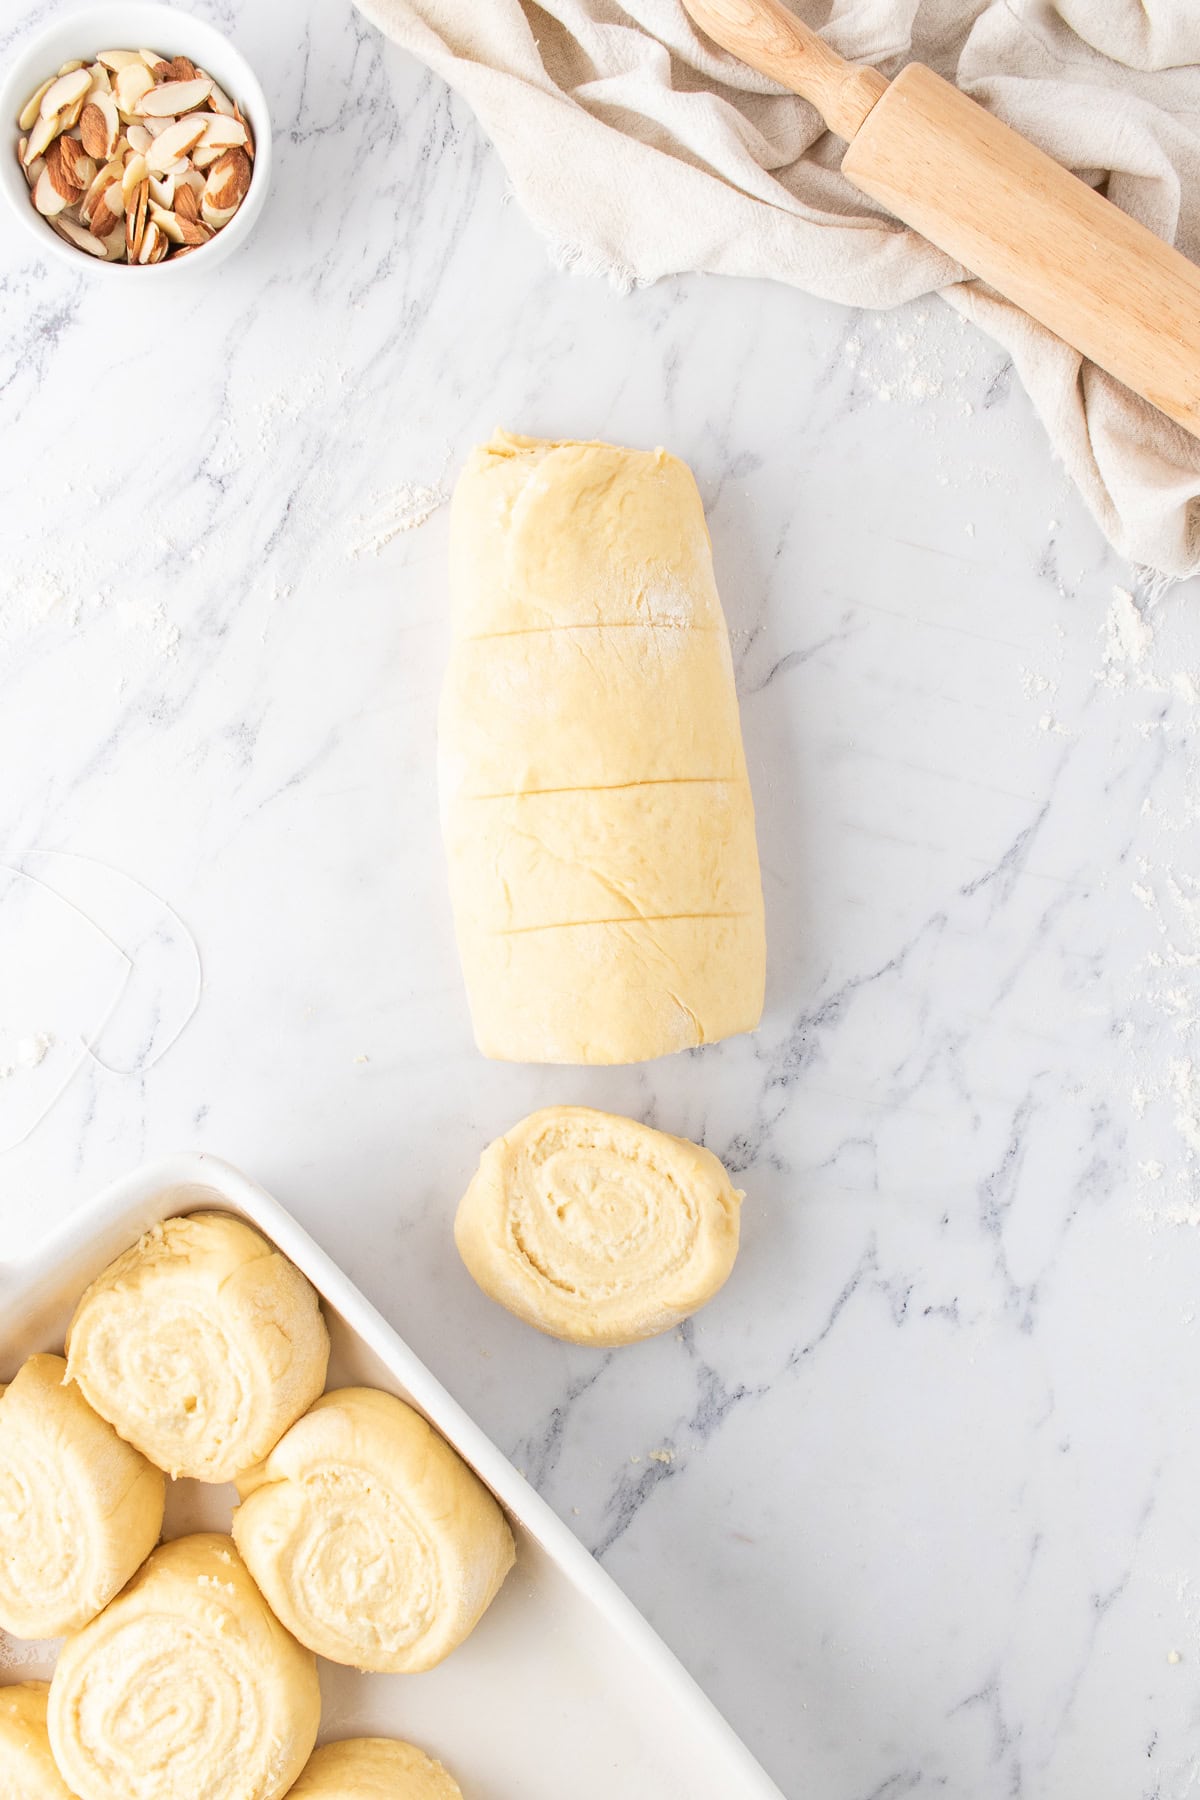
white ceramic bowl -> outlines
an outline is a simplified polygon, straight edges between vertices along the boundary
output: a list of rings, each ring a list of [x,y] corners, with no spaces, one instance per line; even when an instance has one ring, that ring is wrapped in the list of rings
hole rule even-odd
[[[248,62],[225,36],[188,12],[162,4],[112,4],[83,8],[61,18],[20,45],[0,74],[0,183],[15,218],[31,233],[37,246],[100,278],[141,282],[192,278],[211,268],[246,239],[266,200],[271,172],[271,131],[265,96]],[[17,115],[30,94],[66,60],[92,60],[100,49],[145,47],[156,49],[165,56],[184,55],[206,70],[245,113],[255,139],[254,173],[245,198],[231,221],[195,254],[134,269],[123,263],[107,263],[78,250],[57,235],[31,204],[27,182],[17,159]]]

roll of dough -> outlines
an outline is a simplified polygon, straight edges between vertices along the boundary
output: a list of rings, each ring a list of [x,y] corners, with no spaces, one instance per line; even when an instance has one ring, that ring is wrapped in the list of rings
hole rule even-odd
[[[255,1230],[227,1214],[199,1213],[159,1223],[97,1278],[80,1301],[67,1335],[68,1374],[94,1409],[162,1470],[208,1482],[225,1482],[261,1459],[324,1387],[330,1342],[315,1292],[300,1272]]]
[[[52,1638],[80,1628],[110,1601],[155,1546],[163,1524],[164,1476],[90,1408],[77,1389],[65,1384],[66,1362],[56,1355],[31,1356],[0,1396],[0,1627],[21,1639]]]
[[[0,1800],[74,1800],[54,1763],[46,1728],[48,1684],[34,1681],[0,1687]]]
[[[284,1437],[263,1465],[238,1483],[244,1501],[234,1513],[233,1534],[249,1569],[276,1613],[300,1641],[331,1661],[371,1671],[410,1672],[431,1668],[466,1638],[492,1600],[514,1560],[513,1539],[503,1513],[484,1485],[418,1413],[395,1397],[372,1389],[350,1388],[327,1393]]]
[[[546,442],[500,434],[470,456],[454,497],[451,560],[453,643],[442,701],[439,742],[442,813],[456,928],[478,1045],[489,1057],[536,1062],[613,1063],[640,1061],[754,1028],[762,1011],[765,953],[761,883],[731,658],[699,495],[689,469],[675,458],[596,443]]]
[[[462,1800],[461,1789],[442,1766],[409,1743],[385,1738],[359,1738],[327,1744],[315,1751],[288,1800]]]
[[[65,1642],[51,1682],[48,1722],[52,1751],[69,1788],[83,1800],[276,1800],[289,1790],[313,1750],[319,1722],[320,1700],[315,1658],[288,1634],[269,1610],[228,1536],[205,1532],[175,1540],[157,1549],[131,1583],[98,1618]]]
[[[458,1209],[454,1230],[461,1257],[480,1288],[516,1315],[551,1336],[597,1347],[626,1344],[663,1332],[703,1306],[726,1281],[738,1252],[741,1194],[711,1151],[631,1120],[580,1107],[556,1106],[537,1111],[488,1147]]]

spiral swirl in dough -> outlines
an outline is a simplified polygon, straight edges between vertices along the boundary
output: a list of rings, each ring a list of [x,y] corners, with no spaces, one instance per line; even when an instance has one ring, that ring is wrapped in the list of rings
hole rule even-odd
[[[48,1683],[34,1681],[0,1687],[0,1800],[74,1800],[55,1765],[48,1738],[46,1724]]]
[[[741,1191],[734,1189],[720,1161],[707,1150],[629,1119],[579,1107],[558,1106],[536,1111],[487,1148],[458,1209],[454,1231],[461,1257],[481,1289],[519,1317],[551,1336],[597,1347],[628,1344],[667,1330],[705,1304],[728,1278],[738,1250]]]
[[[462,1800],[462,1791],[443,1766],[412,1745],[399,1740],[380,1738],[359,1738],[326,1744],[315,1752],[289,1796],[289,1800]]]
[[[315,1743],[321,1709],[315,1660],[276,1621],[227,1536],[205,1532],[169,1542],[155,1551],[132,1582],[100,1616],[64,1644],[51,1684],[48,1721],[52,1751],[69,1787],[84,1800],[279,1800],[300,1773]]]
[[[161,1469],[208,1482],[225,1482],[260,1460],[323,1389],[330,1344],[315,1292],[299,1271],[254,1229],[228,1215],[199,1213],[158,1224],[98,1277],[81,1299],[67,1336],[68,1372],[95,1410]]]
[[[90,1408],[77,1389],[65,1384],[67,1364],[55,1355],[31,1356],[0,1396],[0,1628],[26,1640],[56,1637],[81,1627],[107,1605],[154,1547],[162,1528],[164,1476]]]
[[[435,1666],[468,1635],[496,1594],[515,1557],[512,1536],[501,1509],[477,1477],[417,1412],[392,1395],[363,1387],[327,1393],[282,1439],[263,1465],[238,1482],[244,1500],[233,1516],[233,1535],[251,1573],[280,1619],[301,1642],[333,1662],[371,1671],[414,1672]]]

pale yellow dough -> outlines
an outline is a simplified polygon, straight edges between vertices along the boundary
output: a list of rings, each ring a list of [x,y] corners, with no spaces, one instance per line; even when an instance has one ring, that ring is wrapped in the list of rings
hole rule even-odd
[[[382,1738],[359,1738],[327,1744],[315,1751],[288,1800],[462,1800],[462,1791],[442,1766],[413,1745],[397,1740]]]
[[[73,1800],[70,1792],[58,1771],[50,1748],[46,1725],[48,1683],[26,1682],[0,1687],[0,1800]]]
[[[741,1192],[733,1187],[719,1159],[702,1147],[631,1120],[580,1107],[558,1106],[537,1111],[488,1147],[458,1209],[454,1231],[461,1256],[480,1288],[516,1315],[549,1335],[581,1344],[604,1346],[630,1344],[673,1327],[711,1299],[730,1274],[738,1250]]]
[[[765,961],[762,892],[732,664],[699,494],[688,468],[663,451],[639,452],[599,443],[544,442],[500,433],[469,457],[453,501],[451,563],[453,642],[439,720],[439,773],[452,902],[477,1041],[486,1056],[531,1062],[618,1063],[644,1060],[754,1028],[761,1014]]]
[[[255,1230],[228,1214],[198,1213],[158,1224],[99,1276],[80,1301],[67,1336],[68,1372],[92,1407],[153,1462],[171,1474],[212,1482],[227,1482],[262,1458],[323,1389],[330,1343],[314,1290],[299,1271]]]
[[[289,1790],[311,1753],[319,1725],[320,1699],[315,1660],[276,1621],[227,1536],[206,1532],[176,1540],[157,1549],[130,1585],[99,1617],[64,1644],[51,1684],[48,1721],[53,1753],[70,1789],[84,1800],[277,1800]]]
[[[238,1482],[244,1500],[233,1515],[233,1533],[247,1565],[275,1612],[300,1641],[331,1661],[369,1671],[411,1672],[432,1668],[465,1639],[492,1600],[514,1560],[513,1538],[500,1507],[471,1470],[417,1412],[395,1397],[373,1389],[351,1388],[329,1392],[287,1433],[263,1465]]]
[[[164,1476],[93,1411],[76,1388],[65,1384],[66,1362],[54,1354],[31,1356],[0,1396],[0,1627],[21,1639],[53,1638],[79,1628],[98,1613],[133,1574],[157,1542],[163,1522]]]

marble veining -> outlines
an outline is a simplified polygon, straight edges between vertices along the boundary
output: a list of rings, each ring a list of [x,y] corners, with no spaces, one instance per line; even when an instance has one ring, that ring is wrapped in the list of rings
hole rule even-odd
[[[1200,591],[1144,581],[1110,552],[1062,477],[1004,357],[936,302],[858,316],[761,283],[681,279],[627,296],[552,269],[466,109],[343,8],[303,4],[285,29],[263,0],[200,5],[239,39],[269,91],[277,136],[277,186],[250,243],[214,280],[174,296],[91,283],[4,226],[0,239],[0,863],[0,1144],[0,1232],[0,1258],[15,1261],[109,1177],[169,1148],[210,1147],[264,1181],[340,1261],[649,1615],[789,1796],[842,1800],[1183,1800],[1200,1785],[1200,1557],[1196,1535],[1200,1101]],[[667,445],[693,464],[705,498],[734,646],[759,821],[771,949],[767,1014],[758,1035],[637,1069],[584,1072],[483,1065],[472,1048],[445,898],[431,751],[445,628],[446,489],[468,446],[495,426]],[[614,1108],[709,1144],[747,1190],[742,1259],[718,1301],[679,1331],[622,1352],[591,1353],[545,1341],[482,1299],[455,1258],[449,1220],[482,1144],[525,1111],[561,1099]],[[0,50],[53,8],[19,2],[0,28]]]

